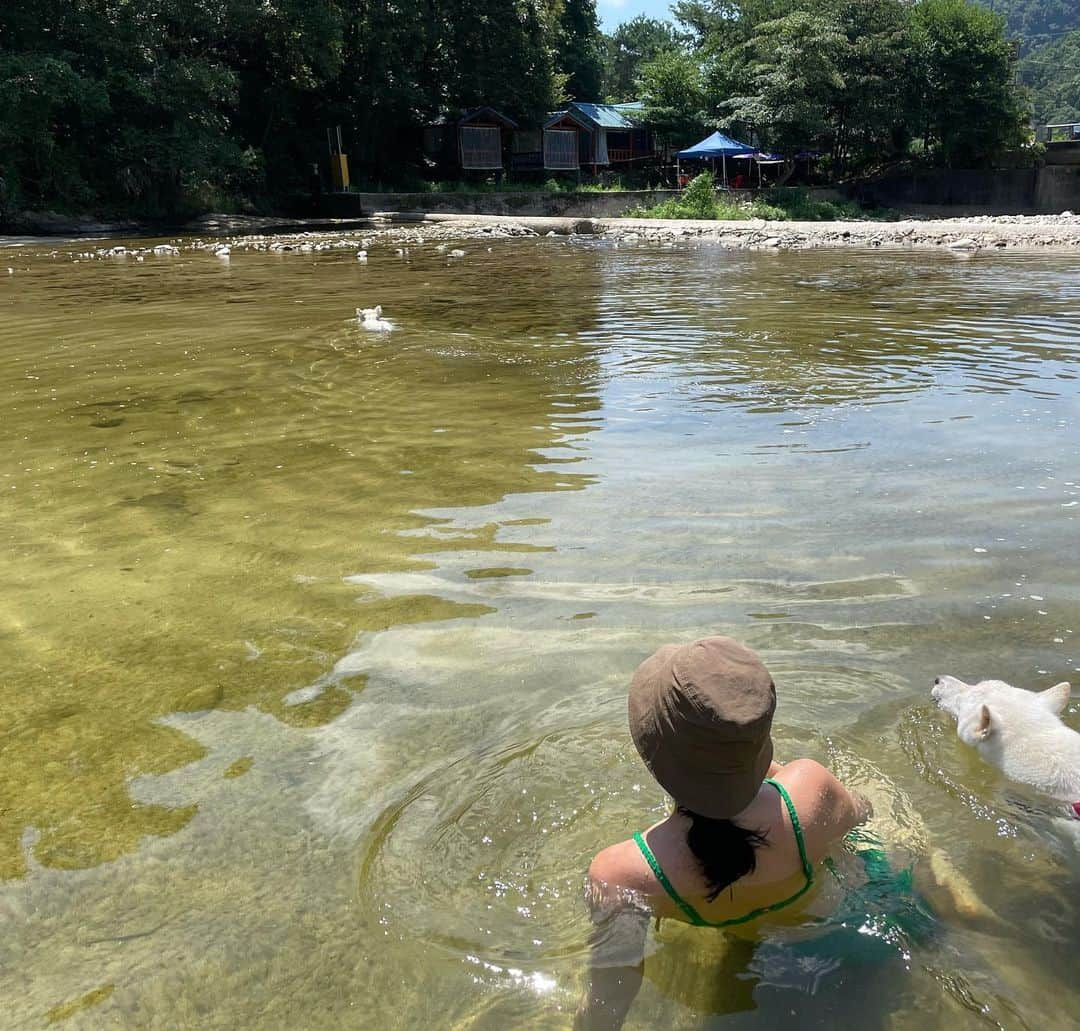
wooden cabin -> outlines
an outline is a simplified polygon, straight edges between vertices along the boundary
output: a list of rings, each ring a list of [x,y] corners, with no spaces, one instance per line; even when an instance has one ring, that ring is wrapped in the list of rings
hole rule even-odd
[[[639,121],[644,105],[640,102],[613,105],[597,104],[574,101],[565,110],[554,113],[544,125],[543,168],[550,170],[578,170],[583,166],[591,168],[594,173],[601,168],[617,168],[653,158],[655,143],[653,132]]]
[[[474,171],[502,171],[511,161],[514,134],[518,131],[518,123],[491,107],[482,107],[465,112],[455,121],[441,121],[424,127],[423,152],[443,173],[451,170]]]

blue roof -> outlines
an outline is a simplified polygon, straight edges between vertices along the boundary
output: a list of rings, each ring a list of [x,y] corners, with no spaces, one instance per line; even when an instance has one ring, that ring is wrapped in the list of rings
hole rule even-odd
[[[639,103],[635,105],[630,104],[616,105],[596,104],[575,101],[571,103],[570,108],[585,116],[588,120],[598,127],[614,129],[631,129],[635,124],[625,117],[622,111],[639,110],[644,106]]]
[[[732,157],[750,157],[756,155],[756,148],[733,139],[719,132],[714,133],[694,146],[679,152],[678,157],[682,159]]]

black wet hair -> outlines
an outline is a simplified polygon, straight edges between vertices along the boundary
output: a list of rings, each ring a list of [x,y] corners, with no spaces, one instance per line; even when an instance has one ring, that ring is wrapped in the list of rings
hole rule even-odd
[[[707,900],[713,902],[724,889],[756,869],[756,849],[768,845],[766,835],[739,825],[728,819],[715,819],[702,816],[680,805],[676,810],[691,821],[687,836],[688,847],[697,860],[704,875],[709,889]]]

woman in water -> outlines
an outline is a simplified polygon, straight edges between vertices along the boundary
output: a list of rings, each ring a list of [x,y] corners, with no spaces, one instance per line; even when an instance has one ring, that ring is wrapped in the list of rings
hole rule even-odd
[[[777,697],[771,676],[753,651],[726,637],[710,637],[687,645],[663,647],[638,667],[629,690],[629,721],[634,744],[653,776],[676,803],[670,816],[629,839],[606,848],[593,859],[589,871],[589,899],[598,928],[589,985],[576,1019],[579,1028],[619,1027],[641,983],[644,945],[649,918],[670,918],[706,927],[741,927],[768,919],[771,914],[798,907],[810,894],[816,879],[815,867],[841,838],[871,815],[868,802],[845,788],[828,770],[810,758],[782,765],[774,761],[771,727]]]

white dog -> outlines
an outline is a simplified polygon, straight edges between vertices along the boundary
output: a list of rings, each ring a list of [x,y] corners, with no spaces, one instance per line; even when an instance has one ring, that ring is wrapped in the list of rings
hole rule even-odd
[[[1066,726],[1060,717],[1069,701],[1071,689],[1069,683],[1061,683],[1040,693],[1025,691],[996,680],[990,680],[971,685],[949,675],[935,679],[932,695],[937,704],[957,720],[958,735],[963,742],[976,748],[982,757],[1015,781],[1031,785],[1051,797],[1067,803],[1075,816],[1080,819],[1080,734]]]
[[[377,306],[373,308],[356,308],[357,319],[360,323],[362,328],[370,332],[389,332],[395,329],[394,323],[382,317],[382,306]]]

